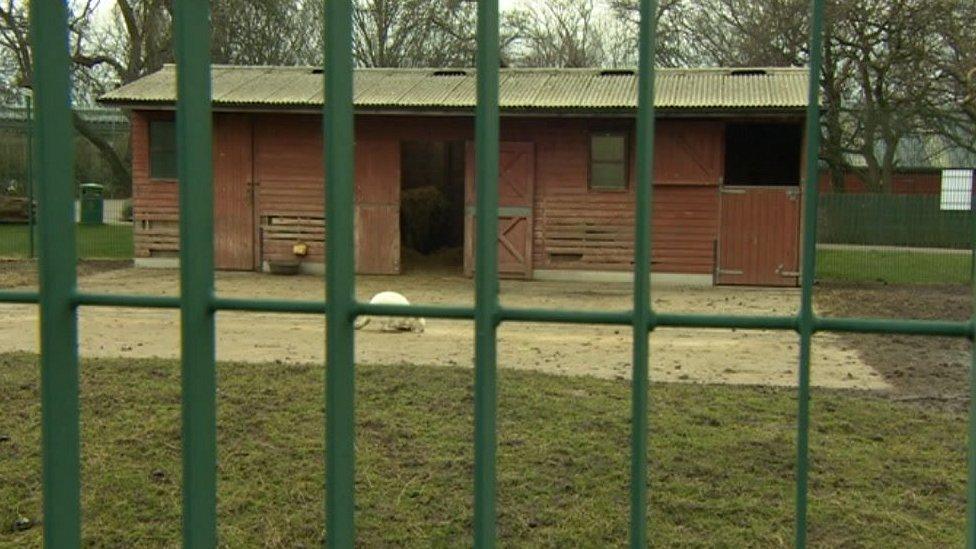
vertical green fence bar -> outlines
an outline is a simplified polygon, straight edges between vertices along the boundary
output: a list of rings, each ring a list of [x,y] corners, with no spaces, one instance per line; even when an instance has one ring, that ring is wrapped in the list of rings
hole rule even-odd
[[[647,547],[647,497],[649,353],[649,338],[652,322],[650,291],[652,187],[655,115],[654,100],[655,78],[654,62],[656,39],[656,0],[641,0],[640,5],[637,135],[634,273],[633,307],[632,422],[632,440],[630,502],[630,545],[634,548]]]
[[[497,0],[479,0],[477,11],[477,101],[475,125],[476,178],[475,345],[474,424],[475,465],[474,474],[474,547],[494,547],[496,525],[495,471],[496,465],[496,387],[497,329],[499,317],[497,232],[498,228],[499,96],[499,41]]]
[[[32,98],[29,94],[25,99],[26,123],[27,130],[26,159],[26,175],[28,206],[28,258],[34,259],[36,255],[35,246],[35,229],[36,221],[34,203],[35,205],[35,194],[33,156],[34,142],[34,123]]]
[[[216,546],[216,390],[214,313],[211,307],[214,284],[213,212],[211,110],[209,1],[179,0],[174,3],[174,34],[176,43],[177,79],[177,111],[176,115],[180,219],[181,335],[183,452],[183,524],[184,546],[192,549]]]
[[[326,179],[326,300],[329,305],[327,317],[326,364],[326,486],[327,546],[333,548],[353,547],[355,540],[354,507],[355,486],[354,337],[353,325],[355,311],[354,218],[354,128],[352,104],[353,79],[352,66],[351,0],[326,0],[324,95],[324,156]]]
[[[970,329],[971,361],[969,374],[970,378],[970,394],[968,446],[966,537],[966,545],[968,549],[976,549],[976,222],[972,222],[969,233],[971,254],[969,282],[971,286],[973,306],[970,321]],[[970,198],[971,215],[976,215],[976,188],[972,188]]]
[[[76,288],[76,254],[74,232],[73,136],[69,72],[67,11],[65,2],[52,0],[30,2],[30,36],[33,59],[33,82],[37,113],[35,171],[38,182],[40,260],[39,264],[42,426],[44,542],[49,547],[80,547],[79,420],[79,390],[77,346],[77,318],[73,298]]]
[[[970,322],[972,332],[970,336],[971,346],[970,385],[969,430],[968,437],[968,474],[967,497],[966,536],[966,546],[970,549],[976,549],[976,313],[974,312]],[[973,306],[976,312],[976,223],[972,235],[973,248],[973,258],[971,268],[971,284],[973,288]]]
[[[810,371],[811,347],[815,323],[812,298],[816,255],[816,231],[818,198],[820,135],[820,76],[822,63],[824,0],[810,0],[810,46],[808,100],[806,116],[806,164],[803,199],[803,218],[801,284],[801,299],[798,323],[800,342],[799,356],[796,483],[795,546],[799,549],[806,547],[809,457]]]

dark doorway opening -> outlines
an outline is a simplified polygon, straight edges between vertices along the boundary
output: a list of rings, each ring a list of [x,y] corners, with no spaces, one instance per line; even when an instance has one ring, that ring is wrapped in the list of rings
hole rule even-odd
[[[734,123],[728,125],[726,131],[725,184],[731,186],[790,186],[799,184],[802,141],[802,126],[797,123]]]
[[[405,272],[413,270],[443,270],[460,271],[462,267],[462,252],[464,221],[464,201],[465,147],[463,141],[406,141],[401,143],[401,200],[400,217],[402,252],[401,264]]]

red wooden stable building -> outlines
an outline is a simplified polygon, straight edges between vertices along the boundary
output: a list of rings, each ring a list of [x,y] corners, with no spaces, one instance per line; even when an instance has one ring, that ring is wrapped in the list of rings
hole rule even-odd
[[[657,276],[689,283],[796,285],[799,256],[801,153],[807,77],[804,69],[714,69],[660,69],[656,99],[658,116],[655,142],[652,270]],[[628,70],[571,69],[502,69],[500,83],[501,129],[499,251],[502,274],[514,277],[561,277],[624,278],[632,268],[635,139],[636,75]],[[213,67],[215,234],[216,262],[220,269],[258,270],[276,261],[300,261],[306,270],[322,267],[324,181],[320,108],[323,100],[321,71],[308,67]],[[401,196],[426,183],[437,187],[448,206],[440,226],[446,241],[464,245],[457,269],[472,270],[474,184],[473,140],[474,70],[360,69],[355,74],[356,136],[356,266],[358,273],[399,273],[402,267]],[[131,110],[135,252],[139,265],[174,263],[179,245],[174,117],[175,70],[169,66],[105,95],[100,101]]]

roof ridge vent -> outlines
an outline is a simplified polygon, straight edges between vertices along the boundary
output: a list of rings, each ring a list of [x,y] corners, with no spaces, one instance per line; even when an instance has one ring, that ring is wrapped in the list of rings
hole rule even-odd
[[[601,77],[608,76],[631,76],[635,75],[635,69],[625,69],[615,68],[613,69],[604,69],[600,70],[599,74]]]
[[[750,68],[744,68],[742,69],[734,69],[729,72],[729,76],[766,76],[768,73],[768,71],[764,69]]]
[[[432,72],[432,76],[466,76],[467,74],[466,70],[456,69],[440,69]]]

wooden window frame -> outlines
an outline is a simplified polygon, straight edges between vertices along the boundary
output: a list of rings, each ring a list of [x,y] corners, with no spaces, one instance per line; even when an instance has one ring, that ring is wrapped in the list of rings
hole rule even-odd
[[[587,136],[587,187],[588,191],[613,193],[618,192],[628,192],[630,180],[630,131],[623,128],[609,128],[605,129],[591,130]],[[623,157],[620,162],[623,166],[623,184],[619,187],[613,187],[595,186],[593,183],[593,139],[598,136],[611,137],[619,137],[623,139]],[[610,164],[615,162],[600,161],[601,163]]]
[[[149,180],[156,181],[172,182],[178,180],[178,160],[176,156],[177,153],[175,120],[163,118],[157,118],[148,120],[146,128],[148,135],[147,143],[148,169]],[[153,134],[153,124],[170,124],[173,128],[174,141],[172,145],[172,150],[174,161],[172,174],[161,175],[154,172],[154,151],[155,153]]]

